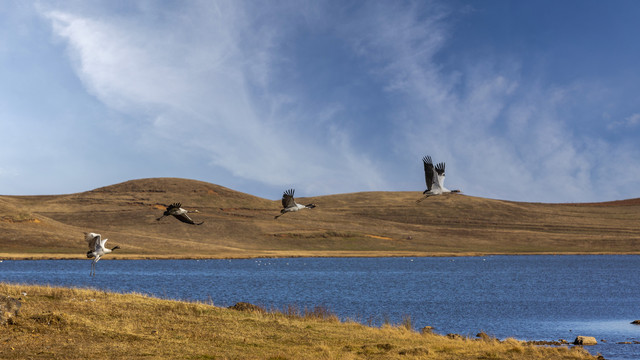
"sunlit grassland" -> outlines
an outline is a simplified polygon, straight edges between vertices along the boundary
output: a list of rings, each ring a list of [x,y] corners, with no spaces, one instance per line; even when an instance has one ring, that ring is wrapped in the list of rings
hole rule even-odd
[[[97,290],[8,284],[0,283],[0,294],[21,298],[22,306],[19,315],[6,325],[0,325],[0,359],[50,358],[62,359],[139,358],[228,359],[594,359],[581,347],[544,347],[529,345],[513,339],[504,340],[452,339],[442,335],[416,332],[408,326],[410,321],[401,324],[370,327],[351,321],[342,322],[327,311],[299,311],[289,309],[278,312],[238,311],[207,304],[158,299],[138,294],[111,293]]]
[[[316,203],[315,209],[286,214],[274,221],[281,207],[280,201],[264,199],[205,182],[171,178],[155,178],[130,181],[76,194],[32,196],[0,196],[0,258],[83,258],[87,248],[82,233],[88,231],[101,233],[111,246],[119,245],[122,249],[108,256],[113,259],[158,258],[232,258],[310,256],[450,256],[494,254],[640,254],[640,199],[591,204],[554,204],[526,203],[474,197],[472,193],[430,197],[417,205],[421,192],[368,192],[297,198],[302,203]],[[181,202],[185,208],[200,210],[191,216],[197,221],[205,221],[201,226],[187,225],[169,217],[156,221],[166,204]]]

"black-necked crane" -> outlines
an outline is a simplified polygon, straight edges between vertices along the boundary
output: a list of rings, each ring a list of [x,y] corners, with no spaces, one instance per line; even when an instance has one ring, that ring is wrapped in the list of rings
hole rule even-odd
[[[457,193],[461,190],[450,190],[444,187],[445,171],[445,163],[443,162],[434,165],[430,156],[426,156],[422,158],[424,167],[425,178],[427,189],[423,193],[424,197],[416,201],[418,203],[430,196],[451,193]]]
[[[305,208],[312,209],[316,207],[315,203],[306,205],[297,204],[294,199],[294,195],[295,189],[290,189],[283,192],[282,201],[283,208],[280,215],[275,216],[275,220],[276,219],[288,212],[295,212]]]
[[[173,203],[166,208],[166,210],[161,217],[157,218],[158,221],[166,216],[173,216],[182,222],[194,225],[200,225],[205,222],[195,223],[187,214],[190,212],[194,213],[198,213],[198,210],[193,210],[189,211],[181,208],[181,203]]]
[[[118,245],[110,249],[105,247],[105,245],[108,239],[101,240],[101,234],[93,233],[84,233],[85,239],[88,243],[90,249],[87,253],[87,258],[93,258],[91,269],[90,276],[95,276],[95,270],[96,264],[100,259],[103,255],[110,253],[115,250],[120,248]]]

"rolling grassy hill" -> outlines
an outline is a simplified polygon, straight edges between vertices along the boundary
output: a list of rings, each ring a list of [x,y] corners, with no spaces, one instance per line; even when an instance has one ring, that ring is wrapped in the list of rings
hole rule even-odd
[[[155,178],[130,181],[77,194],[45,196],[0,196],[0,258],[82,258],[87,249],[82,232],[97,232],[110,239],[108,245],[119,245],[123,248],[108,258],[144,258],[300,256],[401,256],[560,253],[640,253],[640,199],[584,204],[549,204],[502,201],[457,194],[432,197],[417,205],[421,192],[365,192],[296,199],[302,203],[315,202],[316,209],[287,214],[274,221],[281,206],[280,201],[264,199],[205,182],[173,178]],[[191,215],[195,221],[206,221],[202,226],[187,225],[172,218],[154,220],[164,212],[164,205],[180,201],[186,209],[198,209],[200,213]]]

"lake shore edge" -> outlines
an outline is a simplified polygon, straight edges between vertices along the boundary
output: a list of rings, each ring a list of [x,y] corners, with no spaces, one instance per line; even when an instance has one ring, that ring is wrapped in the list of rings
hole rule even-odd
[[[413,252],[400,253],[396,252],[392,253],[367,252],[301,253],[276,252],[272,253],[240,254],[227,254],[218,256],[180,255],[167,255],[161,254],[155,255],[133,254],[111,254],[101,260],[224,260],[239,259],[280,258],[383,258],[406,257],[426,258],[431,257],[435,258],[446,257],[474,257],[497,256],[565,256],[616,255],[625,256],[640,255],[640,252],[521,252],[512,252],[506,253],[490,252],[484,253],[472,252],[468,253],[452,252],[417,253]],[[12,253],[0,253],[0,260],[87,260],[85,255],[46,253],[40,253],[36,254],[20,252]]]
[[[0,283],[0,294],[21,300],[20,312],[8,324],[0,325],[6,339],[0,346],[0,356],[7,359],[48,356],[70,358],[111,358],[120,356],[183,357],[309,359],[316,358],[383,359],[449,359],[472,358],[549,359],[597,359],[581,347],[558,347],[538,346],[510,338],[501,341],[494,338],[472,338],[441,335],[428,331],[418,332],[410,328],[410,324],[388,325],[373,327],[350,321],[340,321],[334,314],[319,312],[266,312],[256,309],[243,311],[203,303],[164,299],[135,293],[119,293],[86,288],[61,287]]]

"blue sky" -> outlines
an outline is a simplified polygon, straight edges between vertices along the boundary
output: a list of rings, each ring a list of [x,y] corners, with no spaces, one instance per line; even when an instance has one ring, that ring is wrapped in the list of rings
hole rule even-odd
[[[588,202],[640,197],[640,41],[640,3],[635,1],[268,1],[1,1],[0,6],[0,136],[0,194],[14,195],[75,193],[136,178],[179,177],[206,181],[270,199],[278,199],[285,188],[296,187],[298,197],[361,191],[421,191],[425,188],[421,159],[425,154],[448,164],[446,185],[470,195],[511,200],[547,202]]]

